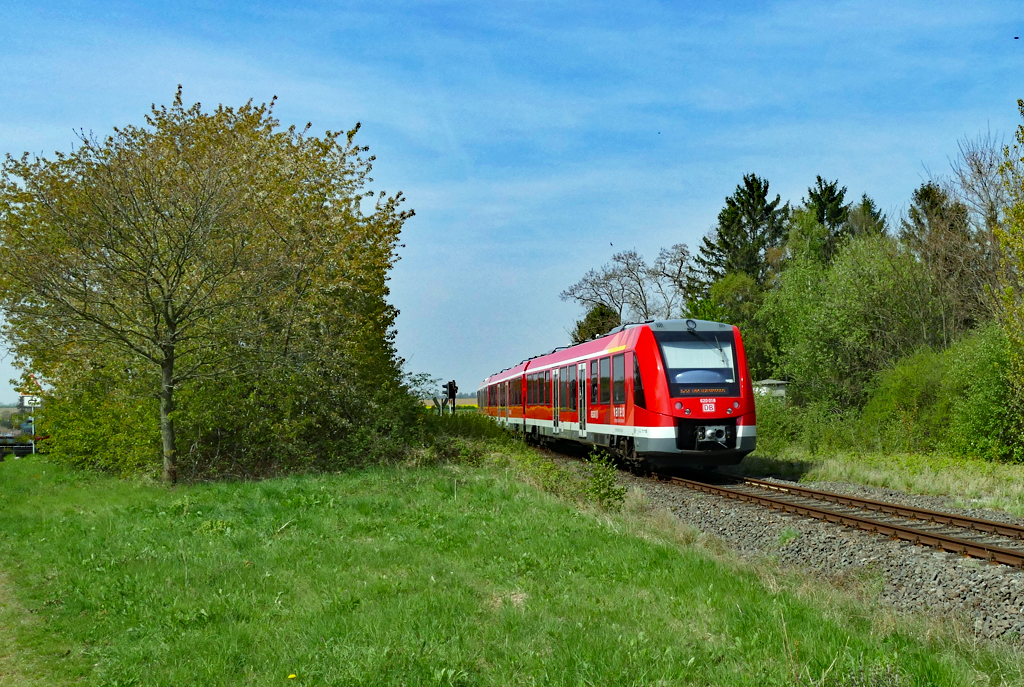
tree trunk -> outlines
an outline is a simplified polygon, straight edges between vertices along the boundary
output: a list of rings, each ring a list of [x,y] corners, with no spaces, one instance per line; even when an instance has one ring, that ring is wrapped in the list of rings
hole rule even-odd
[[[160,418],[160,425],[163,453],[163,481],[167,484],[175,484],[177,480],[176,453],[176,443],[172,415],[174,409],[173,400],[173,393],[174,353],[172,348],[161,364]]]

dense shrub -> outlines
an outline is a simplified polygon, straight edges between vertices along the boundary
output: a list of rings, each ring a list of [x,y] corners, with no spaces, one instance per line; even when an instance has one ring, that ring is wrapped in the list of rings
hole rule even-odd
[[[947,449],[959,455],[976,455],[992,458],[1020,457],[1019,438],[1019,418],[1008,374],[1009,364],[1007,340],[1002,330],[993,324],[953,346],[947,353],[946,375],[943,381],[943,403],[948,409]]]
[[[770,291],[758,316],[777,338],[779,373],[791,381],[790,392],[798,402],[824,402],[828,408],[860,407],[875,374],[924,345],[935,345],[936,322],[941,319],[930,296],[928,276],[917,259],[891,238],[872,236],[853,240],[830,266],[808,259],[796,259],[782,272],[777,289]]]
[[[946,354],[923,348],[877,374],[874,384],[860,418],[860,435],[871,447],[890,450],[935,449],[945,441],[948,424],[948,403],[943,391],[948,359]]]
[[[78,467],[89,467],[124,476],[144,470],[158,463],[160,452],[157,399],[134,379],[126,383],[100,370],[92,370],[87,373],[68,378],[67,385],[46,396],[45,406],[37,413],[37,432],[48,437],[44,447],[53,460]]]
[[[967,335],[942,352],[925,347],[899,360],[875,375],[862,409],[843,410],[822,401],[791,405],[780,399],[757,399],[759,453],[773,456],[793,445],[813,453],[827,449],[867,449],[888,452],[943,451],[956,456],[977,456],[992,459],[1020,458],[1020,424],[1009,380],[1007,342],[1000,327],[994,323]]]

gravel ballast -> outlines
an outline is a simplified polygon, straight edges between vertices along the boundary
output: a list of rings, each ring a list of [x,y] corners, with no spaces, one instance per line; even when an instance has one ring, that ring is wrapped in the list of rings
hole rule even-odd
[[[786,565],[803,567],[829,579],[866,573],[879,577],[883,585],[880,602],[901,611],[967,618],[977,635],[990,638],[1000,637],[1020,641],[1024,636],[1024,570],[943,552],[830,523],[771,510],[760,506],[695,491],[676,485],[622,473],[624,482],[643,490],[653,505],[666,508],[684,522],[709,535],[719,538],[744,557],[772,557]],[[1021,519],[999,511],[957,508],[947,499],[913,495],[861,485],[830,482],[804,483],[800,486],[1023,525]]]

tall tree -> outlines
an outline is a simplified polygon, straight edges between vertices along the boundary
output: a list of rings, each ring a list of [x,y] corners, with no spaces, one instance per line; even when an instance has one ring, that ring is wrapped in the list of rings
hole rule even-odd
[[[906,217],[900,223],[899,238],[926,267],[932,277],[933,290],[937,295],[942,314],[941,341],[947,346],[957,334],[973,327],[990,311],[986,285],[994,280],[995,276],[986,274],[985,248],[979,241],[979,236],[972,230],[968,207],[954,197],[950,191],[932,180],[923,184],[913,192],[911,204]]]
[[[694,270],[686,244],[677,244],[669,248],[663,248],[652,265],[633,249],[612,255],[611,261],[600,268],[590,270],[578,281],[560,294],[561,300],[573,300],[586,308],[589,314],[597,305],[614,312],[620,321],[630,319],[641,321],[657,318],[668,318],[680,316],[695,281]]]
[[[808,188],[808,198],[804,201],[806,206],[812,209],[818,222],[828,228],[831,234],[835,235],[846,221],[849,209],[843,203],[847,191],[846,187],[838,188],[838,181],[827,182],[818,174],[815,186]]]
[[[887,230],[887,218],[880,210],[874,200],[865,193],[859,202],[850,206],[846,222],[846,231],[851,237],[883,235]]]
[[[825,262],[831,262],[847,234],[847,222],[849,209],[844,203],[845,196],[847,191],[846,187],[839,188],[838,181],[827,182],[818,174],[815,185],[808,188],[808,196],[803,202],[819,224],[825,228],[825,241],[822,247]]]
[[[364,218],[359,207],[370,164],[353,140],[357,129],[311,137],[307,130],[281,130],[270,105],[220,106],[211,113],[183,105],[180,86],[172,107],[153,107],[144,126],[122,127],[106,138],[82,135],[81,145],[71,154],[58,154],[54,160],[8,156],[0,177],[0,260],[6,267],[0,278],[0,307],[8,319],[4,332],[30,366],[56,372],[73,359],[80,370],[116,361],[117,367],[155,373],[152,393],[158,398],[164,481],[176,481],[178,453],[175,426],[177,391],[190,381],[230,379],[275,360],[292,369],[319,356],[305,345],[318,334],[325,338],[344,321],[360,319],[338,308],[339,293],[369,302],[364,309],[387,327],[394,315],[382,299],[400,225],[409,215],[396,209],[401,198],[380,198],[373,216]]]
[[[699,254],[695,259],[696,264],[703,270],[705,283],[711,284],[728,273],[745,273],[754,279],[758,285],[763,285],[769,273],[769,250],[779,246],[786,234],[786,224],[789,213],[789,204],[782,205],[780,196],[776,195],[775,200],[769,200],[769,182],[753,174],[747,174],[731,196],[726,198],[725,205],[718,215],[717,225],[703,239]]]

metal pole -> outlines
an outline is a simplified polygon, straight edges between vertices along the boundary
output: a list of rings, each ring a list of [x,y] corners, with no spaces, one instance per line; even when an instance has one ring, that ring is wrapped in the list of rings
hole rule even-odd
[[[36,453],[36,437],[35,412],[35,408],[33,407],[30,415],[32,424],[32,438],[31,442],[32,446],[32,454],[35,455]]]

